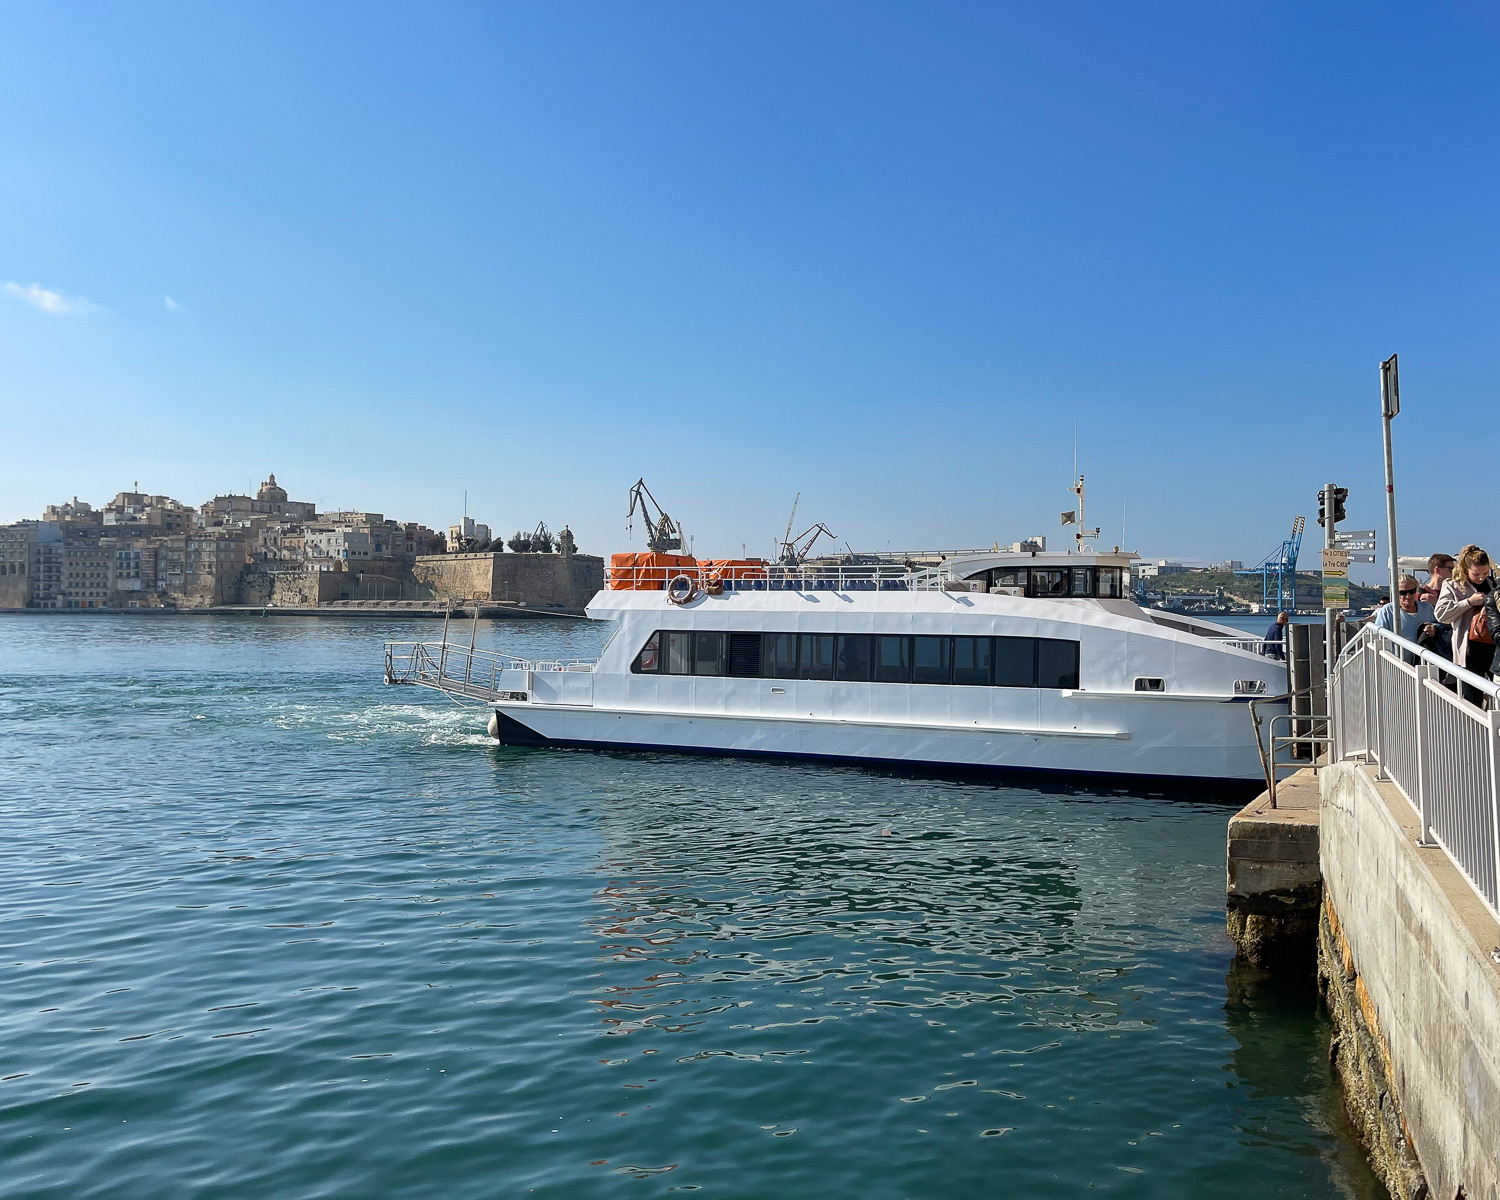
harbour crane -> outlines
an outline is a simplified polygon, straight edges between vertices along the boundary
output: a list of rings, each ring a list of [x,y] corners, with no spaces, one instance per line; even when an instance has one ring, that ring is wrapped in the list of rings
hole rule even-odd
[[[826,536],[835,541],[837,537],[825,524],[820,522],[799,534],[794,538],[791,533],[800,497],[800,491],[795,498],[784,536],[780,543],[777,562],[782,565],[800,565],[805,562],[813,546],[819,537]]]
[[[1285,610],[1296,612],[1296,571],[1305,520],[1305,516],[1295,516],[1292,533],[1280,546],[1255,567],[1234,571],[1235,576],[1260,576],[1262,580],[1262,611],[1278,611]]]
[[[638,507],[646,526],[648,549],[654,553],[680,551],[683,543],[683,534],[680,525],[663,510],[645,484],[643,477],[630,489],[627,519],[627,532],[633,529],[633,520]]]

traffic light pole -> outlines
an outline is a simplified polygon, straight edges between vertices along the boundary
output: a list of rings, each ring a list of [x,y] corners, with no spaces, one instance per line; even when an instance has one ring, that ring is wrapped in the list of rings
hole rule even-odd
[[[1335,640],[1335,610],[1328,606],[1326,594],[1324,598],[1325,630],[1324,652],[1325,662],[1325,708],[1331,695]],[[1335,536],[1337,503],[1334,483],[1325,483],[1323,490],[1323,500],[1325,549],[1334,549],[1336,542]]]

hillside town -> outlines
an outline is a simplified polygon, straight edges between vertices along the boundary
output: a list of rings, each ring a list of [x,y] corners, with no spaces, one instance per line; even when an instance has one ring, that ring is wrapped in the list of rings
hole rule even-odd
[[[602,559],[579,554],[568,527],[553,536],[542,523],[533,534],[518,533],[505,544],[491,538],[489,528],[467,517],[444,532],[370,512],[317,512],[313,502],[292,500],[272,473],[254,495],[218,495],[194,508],[166,495],[122,491],[100,509],[78,499],[47,506],[40,517],[0,527],[0,609],[114,610],[152,608],[198,609],[227,606],[304,607],[476,600],[579,610],[602,580]]]

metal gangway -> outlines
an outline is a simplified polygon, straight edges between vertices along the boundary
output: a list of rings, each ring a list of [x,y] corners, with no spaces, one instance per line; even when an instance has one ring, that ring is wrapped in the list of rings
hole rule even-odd
[[[439,691],[462,702],[475,701],[486,703],[509,698],[502,672],[520,671],[529,673],[592,672],[595,660],[530,660],[500,652],[479,649],[445,641],[439,642],[386,642],[384,682],[389,685],[415,685]]]
[[[1441,847],[1495,916],[1500,914],[1500,686],[1388,632],[1368,625],[1349,643],[1335,665],[1331,691],[1332,759],[1361,759],[1376,765],[1379,777],[1394,783],[1419,815],[1422,844]],[[1483,708],[1463,698],[1458,689],[1460,682],[1481,695]]]

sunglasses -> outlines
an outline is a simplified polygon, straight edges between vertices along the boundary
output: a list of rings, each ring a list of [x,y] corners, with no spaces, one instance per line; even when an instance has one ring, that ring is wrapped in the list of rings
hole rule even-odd
[[[1399,589],[1398,594],[1402,596],[1419,595],[1419,589]]]

